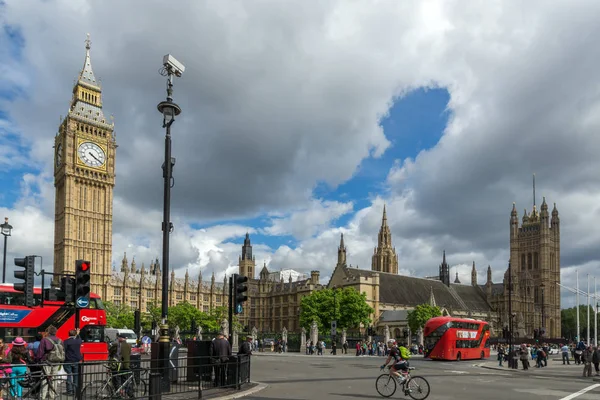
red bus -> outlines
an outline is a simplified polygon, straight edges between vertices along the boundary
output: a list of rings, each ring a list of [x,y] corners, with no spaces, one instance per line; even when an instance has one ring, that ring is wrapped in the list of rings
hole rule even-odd
[[[428,358],[439,360],[449,360],[482,359],[490,356],[490,346],[489,341],[490,335],[488,323],[484,321],[471,319],[463,319],[448,317],[436,317],[428,320],[424,328],[424,345]]]
[[[36,334],[43,332],[48,326],[53,325],[57,328],[57,336],[64,341],[68,336],[68,332],[75,328],[75,310],[73,306],[66,306],[64,301],[51,301],[45,300],[42,307],[41,302],[41,288],[34,288],[34,297],[35,305],[31,307],[25,307],[25,296],[23,292],[15,291],[12,284],[0,284],[0,338],[4,339],[5,343],[9,343],[17,336],[23,337],[28,343],[32,343],[35,339]],[[79,313],[80,336],[83,341],[81,349],[84,360],[106,360],[108,356],[107,344],[104,339],[104,329],[106,325],[106,314],[102,301],[98,295],[90,293],[90,309],[81,309]]]

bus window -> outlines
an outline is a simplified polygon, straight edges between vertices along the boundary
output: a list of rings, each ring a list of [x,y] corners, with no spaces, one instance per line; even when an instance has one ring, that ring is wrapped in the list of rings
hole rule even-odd
[[[100,298],[94,298],[90,299],[90,309],[96,309],[103,310],[105,309],[103,303]]]
[[[104,326],[92,325],[86,325],[80,332],[80,336],[83,342],[92,342],[96,343],[104,341]]]

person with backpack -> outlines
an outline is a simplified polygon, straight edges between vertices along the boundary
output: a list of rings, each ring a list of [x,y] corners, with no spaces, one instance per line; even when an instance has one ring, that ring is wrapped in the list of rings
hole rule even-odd
[[[27,344],[22,337],[17,337],[12,343],[12,348],[10,352],[12,366],[11,381],[11,396],[15,397],[19,400],[22,396],[22,388],[19,382],[23,380],[27,373],[27,364],[32,362],[29,352],[26,347]]]
[[[41,391],[41,398],[53,400],[57,397],[57,385],[58,381],[56,378],[60,370],[61,365],[64,361],[65,357],[64,343],[56,336],[57,328],[51,325],[46,329],[45,336],[41,341],[37,351],[36,358],[42,365],[44,374]]]
[[[409,366],[409,362],[408,362],[411,357],[411,354],[405,344],[401,344],[398,348],[399,350],[401,359],[405,361],[407,367]]]

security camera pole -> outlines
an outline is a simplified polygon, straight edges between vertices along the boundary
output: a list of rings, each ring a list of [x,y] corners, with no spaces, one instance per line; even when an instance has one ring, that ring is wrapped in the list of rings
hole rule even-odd
[[[151,393],[170,392],[170,378],[169,361],[170,346],[169,329],[167,320],[168,308],[169,262],[169,236],[173,228],[170,218],[170,193],[172,185],[172,171],[176,160],[171,157],[171,134],[170,129],[175,119],[181,112],[180,107],[173,102],[173,76],[180,77],[186,68],[172,56],[168,54],[163,57],[163,67],[160,71],[161,76],[167,76],[167,100],[159,103],[157,107],[159,112],[163,115],[163,126],[166,130],[165,143],[165,160],[162,166],[164,181],[164,201],[162,229],[163,234],[162,271],[162,300],[160,334],[158,349],[158,356],[155,360],[153,371],[162,376],[160,390],[155,386],[158,378],[153,379],[154,386],[151,382]]]

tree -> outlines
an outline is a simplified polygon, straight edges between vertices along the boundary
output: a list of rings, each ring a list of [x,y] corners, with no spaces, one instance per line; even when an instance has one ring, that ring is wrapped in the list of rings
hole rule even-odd
[[[577,338],[585,338],[587,334],[587,305],[580,305],[579,308],[580,331],[578,335],[577,330],[577,325],[576,321],[577,317],[576,307],[561,310],[561,336],[566,339],[573,340]],[[594,307],[590,305],[590,336],[593,336],[594,330]],[[600,320],[597,328],[600,332]]]
[[[319,331],[328,333],[331,326],[331,321],[337,320],[337,330],[352,328],[356,328],[362,325],[368,325],[371,321],[369,317],[375,311],[366,303],[366,295],[357,291],[353,288],[348,287],[343,289],[325,289],[314,291],[309,295],[302,298],[301,302],[300,325],[306,329],[310,329],[311,322],[316,321]]]
[[[154,323],[157,327],[159,323],[160,324],[162,312],[161,307],[157,305],[153,302],[150,302],[147,307],[147,312],[142,314],[142,326],[144,330],[151,330]]]
[[[104,304],[106,312],[106,323],[108,327],[117,328],[125,328],[134,329],[134,317],[133,310],[129,306],[120,304],[118,305],[111,302],[106,301]]]
[[[204,319],[205,314],[191,304],[186,301],[183,302],[168,308],[168,320],[171,327],[179,326],[180,330],[187,330],[191,329],[192,321],[196,321],[196,323]]]
[[[432,306],[428,304],[420,304],[414,308],[414,310],[408,312],[407,317],[408,323],[410,328],[412,332],[417,332],[418,330],[423,328],[428,320],[434,317],[441,316],[441,312],[440,308],[436,306]]]

